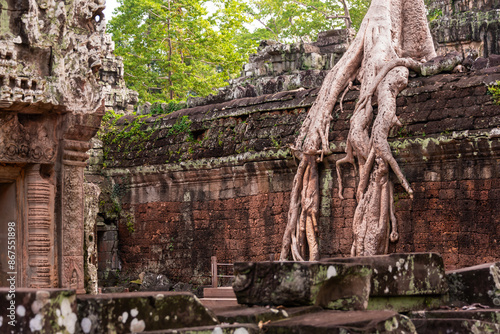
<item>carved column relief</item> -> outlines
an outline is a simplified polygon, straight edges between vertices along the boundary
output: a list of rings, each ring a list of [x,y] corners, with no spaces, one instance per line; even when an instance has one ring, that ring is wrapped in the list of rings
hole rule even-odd
[[[40,174],[40,165],[36,164],[26,170],[28,227],[28,270],[27,272],[28,286],[35,288],[45,288],[58,287],[57,279],[55,267],[54,243],[53,238],[55,230],[54,227],[53,210],[54,187],[49,181],[42,178]]]
[[[62,250],[61,287],[74,289],[79,293],[85,293],[84,282],[84,205],[83,174],[88,156],[85,152],[89,149],[90,143],[70,140],[64,140],[62,187]]]

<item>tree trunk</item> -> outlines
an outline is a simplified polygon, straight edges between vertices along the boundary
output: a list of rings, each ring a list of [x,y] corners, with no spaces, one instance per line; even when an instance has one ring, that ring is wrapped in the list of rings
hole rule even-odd
[[[370,255],[386,253],[389,239],[397,239],[396,231],[390,236],[390,222],[396,227],[393,209],[393,186],[389,177],[389,169],[393,170],[408,193],[412,195],[412,190],[391,153],[387,140],[389,132],[394,125],[401,125],[396,115],[396,96],[407,86],[408,68],[418,71],[422,62],[436,56],[427,23],[423,0],[373,0],[356,37],[343,57],[327,75],[316,100],[307,115],[293,149],[294,155],[301,160],[293,184],[287,225],[284,235],[280,260],[285,261],[291,253],[294,260],[319,260],[318,235],[319,183],[318,164],[329,151],[328,136],[333,109],[340,95],[357,79],[361,82],[360,96],[352,117],[346,148],[346,157],[336,162],[340,195],[342,199],[342,183],[340,166],[344,163],[357,164],[360,177],[357,193],[358,204],[353,223],[354,239],[352,255]],[[373,117],[372,104],[378,101],[378,112],[369,137],[369,130]]]

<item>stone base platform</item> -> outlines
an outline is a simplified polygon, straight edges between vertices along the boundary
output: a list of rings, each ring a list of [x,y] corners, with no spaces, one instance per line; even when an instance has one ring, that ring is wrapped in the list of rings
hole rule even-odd
[[[396,254],[375,257],[323,260],[319,262],[268,262],[235,264],[235,276],[234,292],[240,304],[233,298],[199,299],[189,292],[143,292],[90,295],[77,295],[71,290],[49,289],[17,289],[14,295],[7,288],[0,289],[0,334],[33,333],[110,334],[133,333],[251,334],[262,333],[299,333],[303,334],[340,333],[500,333],[500,309],[494,308],[500,289],[497,262],[463,269],[445,274],[440,256],[432,253],[413,254]],[[231,288],[224,288],[224,295],[232,296]]]

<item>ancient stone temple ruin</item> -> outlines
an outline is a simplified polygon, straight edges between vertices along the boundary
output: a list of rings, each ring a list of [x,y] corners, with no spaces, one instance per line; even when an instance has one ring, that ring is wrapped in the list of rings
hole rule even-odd
[[[297,164],[290,148],[319,93],[322,82],[353,41],[354,33],[346,30],[322,32],[315,43],[284,45],[265,40],[243,69],[242,76],[212,96],[187,100],[188,107],[168,115],[132,115],[138,94],[125,88],[121,59],[112,55],[113,43],[103,30],[102,1],[79,0],[51,2],[4,0],[0,14],[0,79],[0,213],[0,246],[7,243],[9,223],[16,222],[18,286],[15,295],[16,311],[10,311],[9,288],[0,289],[0,332],[77,333],[372,333],[500,332],[500,106],[488,91],[500,81],[498,30],[498,0],[429,1],[430,25],[438,55],[457,50],[461,65],[432,76],[411,74],[407,88],[396,97],[397,115],[403,126],[390,130],[388,141],[392,152],[414,192],[412,200],[396,179],[393,194],[398,240],[388,244],[388,255],[351,257],[357,181],[353,167],[343,165],[341,178],[336,173],[336,162],[345,156],[346,141],[359,92],[351,89],[333,111],[327,139],[331,153],[319,165],[319,244],[320,262],[282,262],[278,260],[287,220],[292,186]],[[232,297],[220,304],[205,298],[202,302],[184,288],[212,284],[211,257],[234,268],[232,286],[221,289]],[[94,137],[106,108],[125,115],[105,122],[98,137]],[[9,269],[7,255],[1,251],[0,278],[4,285]],[[103,291],[142,290],[130,293],[83,294],[97,292],[97,282]],[[19,324],[15,330],[7,325],[13,312]],[[151,280],[162,281],[152,288]],[[340,178],[344,188],[339,197]]]
[[[142,272],[165,273],[181,280],[205,284],[210,281],[210,257],[215,256],[222,262],[229,263],[238,260],[264,261],[278,256],[286,221],[293,176],[297,167],[288,146],[293,143],[307,111],[316,99],[319,83],[313,78],[323,78],[327,70],[341,57],[353,35],[345,31],[323,32],[314,44],[282,45],[271,42],[262,43],[259,51],[245,67],[243,75],[216,95],[187,101],[191,107],[173,114],[141,119],[140,124],[130,116],[120,118],[116,124],[119,131],[104,141],[103,148],[95,149],[86,175],[88,180],[102,186],[100,218],[109,233],[102,240],[102,256],[115,266],[99,267],[102,284],[116,282],[113,273],[120,266],[120,273],[134,279]],[[483,57],[473,58],[464,47],[464,72],[411,78],[408,86],[397,99],[397,114],[403,125],[390,133],[389,140],[393,153],[415,192],[413,201],[397,182],[394,195],[399,241],[389,244],[389,252],[433,251],[442,254],[447,270],[498,260],[499,235],[497,214],[499,108],[488,93],[488,86],[500,79],[498,72],[499,56],[481,51]],[[325,257],[349,255],[353,239],[352,222],[356,206],[354,170],[343,166],[344,200],[338,197],[339,182],[334,163],[343,157],[350,119],[359,92],[352,91],[345,96],[342,113],[338,104],[334,111],[329,136],[331,154],[319,170],[321,183],[319,228],[324,234],[319,246],[321,255]],[[494,21],[476,35],[465,35],[449,28],[447,41],[439,42],[438,30],[433,30],[440,53],[452,40],[459,44],[481,42],[485,37],[497,33]],[[431,28],[455,20],[463,11],[454,1],[455,11],[447,9],[450,3],[434,4],[444,14],[431,23]],[[118,132],[125,132],[139,125],[140,131],[124,144]],[[495,2],[477,7],[491,17],[499,9]],[[477,30],[470,21],[460,31]]]
[[[16,268],[8,267],[8,254],[5,248],[0,253],[0,279],[2,287],[6,284],[7,272],[17,272],[17,287],[46,288],[64,287],[84,293],[83,250],[83,172],[87,162],[90,140],[96,133],[104,111],[101,85],[98,81],[98,74],[107,51],[105,45],[110,43],[109,37],[104,36],[104,23],[101,19],[105,1],[89,1],[41,2],[32,0],[16,1],[1,1],[0,18],[0,213],[0,245],[7,247],[8,223],[15,222]]]

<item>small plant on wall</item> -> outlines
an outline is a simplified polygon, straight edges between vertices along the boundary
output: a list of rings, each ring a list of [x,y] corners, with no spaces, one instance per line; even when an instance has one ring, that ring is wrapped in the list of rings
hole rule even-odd
[[[495,103],[495,104],[500,105],[500,81],[496,81],[496,82],[490,85],[488,85],[488,92],[491,96],[492,94],[492,98]]]

